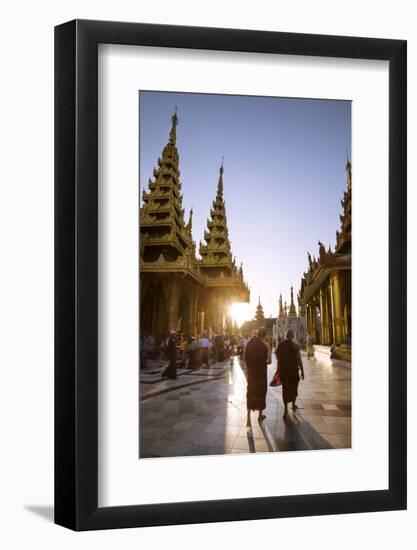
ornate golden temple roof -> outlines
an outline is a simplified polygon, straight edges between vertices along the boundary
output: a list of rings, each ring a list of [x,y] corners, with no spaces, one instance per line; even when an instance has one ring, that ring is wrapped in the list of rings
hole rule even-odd
[[[153,172],[154,180],[149,179],[149,191],[143,191],[142,197],[143,205],[140,210],[141,252],[144,260],[155,260],[163,252],[167,260],[174,260],[188,250],[194,248],[190,232],[185,225],[181,189],[179,165],[179,157],[176,145],[176,127],[179,123],[176,111],[172,118],[172,124],[169,136],[169,140],[162,152],[162,157],[158,159],[158,165]]]
[[[340,230],[336,231],[336,244],[334,252],[329,245],[327,251],[322,241],[318,241],[319,250],[318,257],[312,256],[308,251],[308,270],[303,275],[301,281],[299,297],[300,304],[304,305],[316,291],[325,279],[331,270],[338,269],[351,269],[351,231],[352,227],[351,212],[352,172],[351,160],[347,159],[346,167],[347,179],[347,189],[344,193],[341,205],[343,209],[343,213],[340,217],[341,226]]]
[[[226,213],[225,205],[223,197],[223,178],[224,168],[222,163],[219,172],[219,177],[216,197],[212,204],[210,212],[210,217],[207,221],[207,229],[204,234],[205,245],[200,243],[199,251],[201,256],[200,267],[206,271],[210,268],[222,265],[224,273],[232,274],[234,266],[232,258],[230,242],[228,235]]]
[[[140,242],[141,272],[175,273],[180,272],[192,278],[207,287],[222,287],[231,289],[244,300],[249,300],[249,289],[244,280],[242,263],[238,269],[232,254],[228,233],[225,204],[223,196],[223,161],[220,168],[216,197],[210,210],[210,217],[207,221],[207,229],[204,234],[205,245],[200,242],[199,251],[202,259],[196,257],[196,247],[192,237],[192,223],[193,209],[190,210],[188,222],[185,223],[182,201],[178,151],[176,145],[176,129],[179,121],[176,111],[171,119],[172,123],[168,142],[164,148],[153,173],[153,179],[149,179],[148,190],[143,190],[142,197],[143,204],[140,210]]]

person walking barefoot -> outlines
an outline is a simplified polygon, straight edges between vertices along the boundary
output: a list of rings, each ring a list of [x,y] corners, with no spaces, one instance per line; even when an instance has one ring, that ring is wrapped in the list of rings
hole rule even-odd
[[[267,417],[262,413],[266,407],[267,379],[268,348],[264,340],[266,335],[266,330],[262,327],[258,330],[258,334],[253,336],[247,344],[246,349],[245,356],[247,367],[247,427],[251,427],[251,411],[255,410],[259,411],[258,417],[258,421],[261,422]]]
[[[293,342],[294,334],[292,330],[288,330],[285,339],[279,343],[275,353],[277,358],[278,367],[282,383],[282,394],[284,406],[284,412],[283,419],[286,420],[288,413],[288,403],[292,403],[292,408],[294,412],[297,410],[296,400],[298,393],[298,386],[301,372],[301,380],[304,380],[304,370],[299,348],[297,344]]]

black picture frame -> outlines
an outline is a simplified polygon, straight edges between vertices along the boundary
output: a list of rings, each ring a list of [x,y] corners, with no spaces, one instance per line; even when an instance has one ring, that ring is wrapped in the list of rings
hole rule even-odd
[[[205,28],[97,21],[75,20],[55,27],[55,523],[76,530],[85,530],[255,519],[395,510],[406,509],[406,112],[406,41],[212,28]],[[383,490],[327,494],[317,494],[111,507],[98,507],[98,351],[97,347],[98,317],[98,45],[104,43],[328,57],[382,60],[389,61],[389,393],[389,489]]]

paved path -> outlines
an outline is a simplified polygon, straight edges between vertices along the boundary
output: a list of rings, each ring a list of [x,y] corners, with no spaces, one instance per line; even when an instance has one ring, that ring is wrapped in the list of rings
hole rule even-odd
[[[298,410],[295,414],[290,410],[288,418],[284,423],[281,389],[268,387],[266,419],[262,424],[258,423],[256,411],[252,413],[252,429],[246,428],[246,389],[245,364],[234,358],[231,364],[227,361],[214,364],[208,369],[191,370],[178,369],[178,380],[161,380],[161,373],[164,367],[157,362],[140,372],[140,458],[156,457],[204,455],[285,451],[337,448],[349,448],[351,444],[351,370],[349,364],[339,361],[308,359],[302,354],[306,378],[299,386]],[[276,366],[275,357],[268,369],[268,381],[272,378]]]

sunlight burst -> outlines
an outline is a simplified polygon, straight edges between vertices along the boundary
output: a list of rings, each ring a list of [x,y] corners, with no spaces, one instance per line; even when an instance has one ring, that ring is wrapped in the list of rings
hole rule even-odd
[[[251,316],[250,314],[251,308],[249,303],[239,302],[233,302],[230,307],[230,313],[232,317],[234,322],[240,327],[245,321],[250,320]]]

